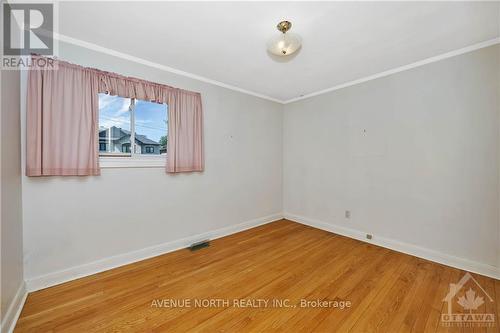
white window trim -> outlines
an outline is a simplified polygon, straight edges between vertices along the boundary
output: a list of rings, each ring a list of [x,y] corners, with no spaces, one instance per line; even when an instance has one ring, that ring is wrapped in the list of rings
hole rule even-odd
[[[153,155],[139,154],[135,153],[135,98],[131,98],[131,103],[129,107],[131,114],[131,153],[100,153],[99,160],[100,168],[166,168],[166,154],[162,155]]]
[[[165,168],[166,164],[166,155],[145,156],[136,154],[136,155],[126,157],[120,156],[113,157],[111,156],[100,156],[99,163],[101,168]]]

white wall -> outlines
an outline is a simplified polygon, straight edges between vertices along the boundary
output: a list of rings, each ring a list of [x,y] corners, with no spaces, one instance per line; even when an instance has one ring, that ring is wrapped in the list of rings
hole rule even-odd
[[[1,74],[1,173],[0,181],[1,187],[1,296],[1,309],[2,327],[7,328],[12,320],[18,300],[16,298],[18,291],[22,289],[24,284],[23,275],[23,256],[21,186],[20,104],[20,76],[19,71],[3,70]]]
[[[485,265],[499,265],[499,115],[499,46],[493,46],[473,52],[287,105],[284,114],[284,211],[299,218],[316,221],[374,235],[374,240],[381,237],[421,247],[444,255],[454,256]],[[345,219],[345,210],[351,210],[351,219]]]
[[[282,214],[282,105],[169,73],[132,62],[63,43],[60,47],[60,58],[68,61],[200,92],[204,106],[206,170],[202,173],[167,175],[163,168],[143,169],[103,169],[100,177],[71,177],[23,178],[25,276],[28,280],[47,274],[117,255],[275,214]]]

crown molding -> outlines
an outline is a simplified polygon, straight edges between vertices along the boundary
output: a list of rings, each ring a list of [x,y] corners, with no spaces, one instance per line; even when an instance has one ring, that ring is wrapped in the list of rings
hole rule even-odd
[[[64,42],[113,56],[126,60],[132,61],[137,63],[168,72],[203,82],[235,91],[256,97],[282,104],[284,103],[284,101],[262,94],[251,91],[218,81],[171,67],[163,65],[138,57],[118,51],[85,41],[61,34],[55,33],[55,39]]]
[[[331,92],[341,89],[359,84],[408,70],[439,61],[473,51],[483,48],[498,44],[500,43],[500,37],[496,38],[455,50],[435,56],[409,64],[391,69],[386,71],[344,83],[322,90],[304,95],[300,97],[290,99],[283,102],[283,104],[287,104],[295,102]]]
[[[431,57],[412,63],[391,69],[344,83],[325,89],[307,94],[303,96],[286,100],[282,100],[225,83],[198,75],[160,64],[138,57],[108,48],[92,43],[61,34],[56,34],[55,38],[61,41],[127,60],[131,61],[164,71],[221,87],[249,95],[285,105],[291,103],[303,100],[345,88],[370,81],[415,68],[432,63],[480,49],[498,44],[500,44],[500,37],[492,39],[455,50]]]

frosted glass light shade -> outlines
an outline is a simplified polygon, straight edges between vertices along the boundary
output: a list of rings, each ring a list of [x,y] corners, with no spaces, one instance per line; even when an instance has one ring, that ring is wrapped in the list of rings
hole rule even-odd
[[[282,33],[272,38],[267,44],[267,48],[269,52],[275,55],[280,56],[287,56],[292,54],[298,50],[301,46],[302,41],[300,36],[296,34],[292,33]]]

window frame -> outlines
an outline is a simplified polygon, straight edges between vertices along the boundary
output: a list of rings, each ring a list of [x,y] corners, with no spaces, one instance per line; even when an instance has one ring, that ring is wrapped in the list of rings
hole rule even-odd
[[[122,153],[125,154],[131,154],[131,144],[125,144],[127,143],[123,144],[122,145]],[[124,150],[125,147],[125,152]]]
[[[99,152],[99,163],[101,168],[162,168],[166,167],[166,160],[168,152],[162,155],[134,153],[135,149],[131,149],[135,144],[135,108],[136,98],[130,98],[129,113],[130,111],[130,152],[125,153],[121,152],[119,153]],[[167,106],[166,112],[168,112],[168,108]]]

